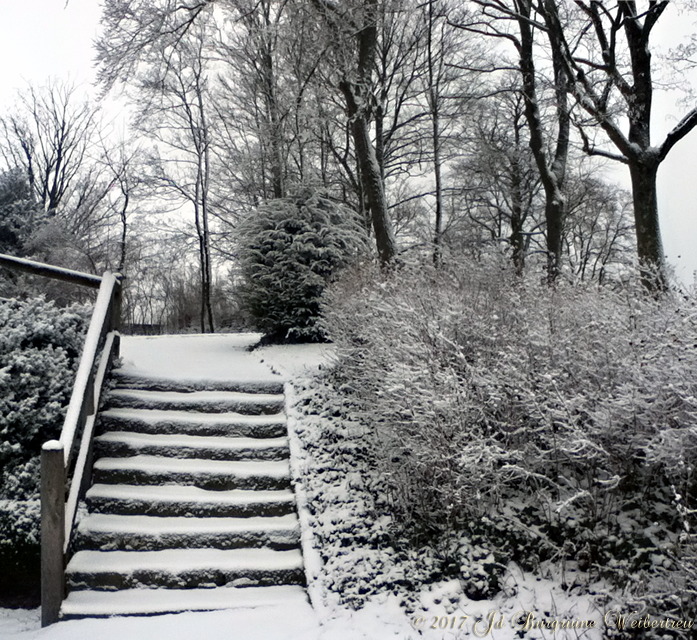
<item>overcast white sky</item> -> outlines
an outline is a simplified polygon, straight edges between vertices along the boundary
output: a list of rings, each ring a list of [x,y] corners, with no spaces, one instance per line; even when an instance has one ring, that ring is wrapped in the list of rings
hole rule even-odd
[[[16,89],[30,82],[39,85],[52,76],[71,79],[88,85],[94,79],[92,42],[98,31],[101,3],[94,0],[52,0],[0,0],[0,110],[10,106]],[[692,283],[697,272],[697,129],[672,150],[659,172],[659,205],[665,252],[683,282]],[[666,14],[658,24],[660,41],[668,46],[677,43],[681,34],[695,30],[695,19],[686,15],[680,16],[671,2]],[[675,107],[675,96],[659,94],[655,98],[654,143],[658,143],[686,109]],[[612,173],[628,187],[627,170],[621,167]]]

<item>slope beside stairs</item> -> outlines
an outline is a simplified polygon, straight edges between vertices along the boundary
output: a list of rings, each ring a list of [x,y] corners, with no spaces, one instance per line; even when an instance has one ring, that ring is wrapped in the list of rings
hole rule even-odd
[[[213,382],[195,383],[151,377],[117,369],[112,374],[114,385],[98,418],[99,434],[95,441],[93,484],[87,493],[66,572],[68,594],[61,611],[62,618],[116,615],[149,615],[163,613],[307,602],[298,519],[290,480],[289,453],[282,384],[278,382],[248,383]]]

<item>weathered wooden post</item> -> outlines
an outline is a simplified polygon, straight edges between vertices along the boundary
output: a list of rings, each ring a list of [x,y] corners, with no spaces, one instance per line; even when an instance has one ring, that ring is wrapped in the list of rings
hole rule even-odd
[[[109,330],[113,330],[118,331],[120,328],[122,303],[123,297],[123,276],[117,272],[114,276],[115,280],[112,302],[110,322]]]
[[[65,482],[64,449],[60,441],[52,440],[43,444],[41,455],[41,594],[42,626],[47,626],[58,621],[61,604],[64,596],[64,552],[65,510]]]

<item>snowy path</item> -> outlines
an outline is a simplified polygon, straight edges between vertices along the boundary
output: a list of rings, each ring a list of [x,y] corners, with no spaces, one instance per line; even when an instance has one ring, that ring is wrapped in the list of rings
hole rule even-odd
[[[150,640],[160,638],[188,640],[204,637],[208,640],[228,640],[233,637],[242,640],[382,640],[386,638],[408,638],[413,635],[406,618],[394,607],[387,607],[381,616],[376,609],[353,612],[340,610],[321,617],[308,603],[294,600],[287,604],[206,612],[172,614],[147,617],[122,617],[63,621],[44,629],[40,629],[40,614],[38,610],[0,610],[0,640]],[[171,379],[173,371],[180,371],[181,381],[196,383],[202,380],[217,382],[236,381],[278,381],[302,374],[305,369],[314,370],[323,362],[328,348],[322,345],[304,345],[266,348],[260,353],[244,351],[260,337],[254,334],[233,335],[124,338],[122,344],[123,372]],[[231,369],[229,364],[232,354],[239,365]]]

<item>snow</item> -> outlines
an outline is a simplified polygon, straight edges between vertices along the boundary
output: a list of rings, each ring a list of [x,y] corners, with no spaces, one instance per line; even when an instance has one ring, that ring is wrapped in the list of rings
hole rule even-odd
[[[188,449],[205,449],[214,447],[218,450],[236,451],[251,450],[263,450],[269,448],[280,448],[288,446],[288,439],[284,437],[270,438],[265,439],[240,437],[231,438],[222,436],[197,436],[181,434],[156,434],[121,432],[108,432],[95,439],[103,443],[113,443],[124,444],[136,448],[151,446]]]
[[[72,592],[63,606],[63,610],[87,611],[94,615],[105,616],[108,612],[115,616],[124,611],[135,612],[142,614],[169,613],[191,611],[193,605],[198,611],[226,609],[240,607],[249,608],[296,604],[295,607],[309,609],[305,591],[302,587],[293,585],[235,588],[222,587],[218,588],[168,589],[149,590],[144,593],[142,589],[126,589],[116,592],[80,591]]]
[[[285,461],[231,461],[200,459],[174,459],[158,456],[139,455],[126,458],[101,458],[94,463],[95,470],[104,471],[139,472],[155,474],[162,473],[171,474],[173,481],[179,474],[191,474],[241,478],[266,477],[277,479],[287,478],[289,474],[289,464]]]
[[[58,440],[51,440],[46,442],[42,445],[42,449],[46,451],[63,451],[63,444]]]
[[[240,489],[219,491],[211,491],[192,486],[170,485],[152,486],[95,484],[87,492],[87,498],[96,498],[130,500],[144,500],[162,502],[188,503],[227,504],[235,505],[248,503],[265,502],[274,503],[280,500],[292,501],[293,493],[289,490],[264,491],[258,490],[244,490]]]
[[[208,640],[229,640],[234,637],[243,640],[388,640],[392,638],[403,640],[415,640],[419,637],[394,605],[377,604],[358,612],[338,612],[331,620],[321,621],[309,605],[300,608],[295,601],[292,605],[236,609],[199,613],[185,613],[139,618],[130,617],[80,620],[62,622],[39,630],[39,611],[33,611],[14,617],[6,628],[3,618],[0,624],[0,637],[4,640],[121,640],[151,640],[156,637],[171,640],[191,640],[204,637]]]
[[[289,570],[302,566],[302,558],[298,550],[276,550],[249,548],[223,550],[212,548],[198,548],[194,549],[169,549],[154,551],[81,551],[75,554],[68,565],[68,572],[85,573],[115,573],[134,572],[141,570],[168,572],[174,574],[209,569],[219,571],[271,570]]]
[[[266,606],[199,613],[182,613],[140,618],[119,617],[103,619],[91,619],[61,622],[43,630],[39,629],[39,610],[20,612],[0,610],[0,638],[7,640],[148,640],[165,637],[169,640],[190,640],[204,636],[208,640],[228,640],[235,637],[244,640],[395,640],[456,640],[483,636],[493,640],[545,639],[566,640],[599,640],[604,637],[599,623],[595,629],[572,629],[567,631],[531,630],[519,636],[520,625],[511,624],[512,614],[525,610],[542,614],[543,606],[553,606],[546,611],[558,612],[558,621],[566,607],[577,620],[593,619],[600,623],[603,616],[586,601],[570,598],[555,590],[551,582],[528,578],[516,582],[520,593],[503,608],[500,601],[469,602],[466,607],[447,613],[443,605],[430,604],[429,609],[409,615],[402,610],[394,596],[375,597],[358,612],[334,607],[319,611],[296,601],[289,605]],[[454,590],[454,585],[445,583],[430,591],[431,602]],[[462,629],[447,630],[429,628],[436,622],[441,625],[441,620],[455,620],[455,627],[462,625]],[[495,624],[505,621],[501,628],[493,628],[485,635],[492,612]],[[146,607],[148,598],[157,599],[153,593],[142,597]]]
[[[242,425],[266,425],[283,423],[286,418],[282,415],[247,415],[234,412],[216,413],[194,413],[183,411],[169,410],[113,408],[100,413],[101,416],[117,419],[146,422],[153,425],[162,422],[169,424],[176,423],[188,424],[223,425],[227,424]]]
[[[172,379],[184,382],[192,380],[218,382],[222,381],[269,382],[279,382],[279,376],[273,373],[267,365],[263,363],[256,352],[249,352],[248,349],[259,341],[262,335],[253,333],[243,334],[218,334],[162,336],[153,337],[145,336],[124,336],[121,343],[122,373],[126,375],[133,375]]]
[[[263,361],[269,364],[272,371],[276,371],[286,380],[295,380],[310,375],[331,364],[333,357],[333,344],[305,344],[303,345],[272,345],[261,348],[256,351]]]
[[[353,480],[347,475],[339,484],[313,488],[330,492],[340,503],[335,513],[309,515],[307,494],[301,483],[296,484],[296,496],[302,528],[302,547],[308,582],[308,594],[313,606],[293,598],[270,605],[205,612],[170,614],[147,617],[120,617],[64,621],[40,630],[40,611],[0,610],[0,640],[148,640],[165,637],[169,640],[188,640],[204,636],[209,640],[228,640],[232,637],[244,640],[455,640],[483,636],[495,640],[579,639],[598,640],[604,637],[600,604],[605,594],[581,595],[561,589],[561,575],[536,577],[510,566],[502,591],[493,600],[473,601],[464,597],[458,581],[439,583],[418,595],[417,609],[408,614],[394,595],[385,592],[371,598],[357,612],[340,606],[322,583],[325,568],[315,547],[309,519],[322,517],[321,526],[332,526],[331,519],[339,519],[350,510],[346,488]],[[297,345],[263,348],[250,352],[244,350],[258,340],[257,334],[229,336],[182,336],[158,338],[123,337],[122,354],[126,370],[161,378],[171,376],[176,369],[182,369],[181,379],[234,380],[297,380],[332,362],[331,345]],[[117,498],[196,502],[210,502],[211,492],[191,487],[120,487],[101,485],[91,488],[90,494]],[[295,386],[287,385],[292,477],[298,478],[310,465],[309,453],[301,449],[297,433],[301,414],[291,409],[298,396]],[[518,612],[531,611],[537,622],[545,616],[550,620],[593,620],[598,624],[592,629],[551,630],[537,629],[522,631],[513,622]],[[215,491],[216,501],[235,503],[263,500],[293,499],[292,491]],[[352,571],[360,571],[362,558],[360,549],[346,548],[342,559]],[[224,590],[196,590],[195,597],[208,598],[212,608],[224,605]],[[157,607],[156,591],[140,590],[120,597],[139,597],[145,609]],[[242,357],[243,366],[232,370],[228,359],[233,353]],[[220,413],[215,419],[226,420]]]
[[[116,389],[110,393],[110,398],[131,401],[151,403],[178,403],[190,405],[200,405],[203,410],[210,404],[232,403],[237,404],[269,404],[278,403],[281,398],[280,394],[252,394],[235,392],[215,391],[173,392],[165,392]]]
[[[295,515],[268,517],[233,518],[219,517],[201,518],[145,516],[131,516],[91,514],[81,522],[80,529],[83,534],[96,533],[133,533],[166,537],[181,534],[233,534],[258,532],[267,533],[294,531],[298,526],[298,521]]]

